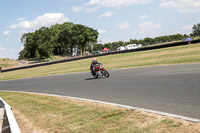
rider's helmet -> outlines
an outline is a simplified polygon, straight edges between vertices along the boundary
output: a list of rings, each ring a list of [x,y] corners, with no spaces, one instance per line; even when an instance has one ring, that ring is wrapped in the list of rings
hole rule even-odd
[[[95,63],[97,62],[97,59],[95,58],[94,57],[92,62]]]

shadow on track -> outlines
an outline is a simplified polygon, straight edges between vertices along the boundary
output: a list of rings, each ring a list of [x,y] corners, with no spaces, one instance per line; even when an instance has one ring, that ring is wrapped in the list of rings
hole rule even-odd
[[[100,79],[104,79],[106,77],[100,77],[96,78],[88,78],[84,80],[95,80]]]

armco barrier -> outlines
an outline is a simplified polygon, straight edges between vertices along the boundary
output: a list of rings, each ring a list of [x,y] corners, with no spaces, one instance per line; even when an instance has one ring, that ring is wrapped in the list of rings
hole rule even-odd
[[[21,133],[20,129],[13,114],[12,109],[0,96],[0,108],[3,114],[0,116],[4,118],[2,120],[1,123],[2,121],[1,125],[2,124],[0,128],[0,131],[3,133]]]
[[[170,47],[185,45],[193,44],[198,43],[200,43],[200,39],[196,40],[188,41],[180,42],[172,43],[160,45],[157,45],[149,47],[144,47],[136,49],[126,50],[113,52],[101,54],[89,56],[86,56],[77,58],[67,59],[56,61],[50,62],[39,64],[38,64],[27,66],[15,68],[4,70],[0,71],[3,72],[1,73],[6,72],[18,70],[32,68],[43,66],[45,66],[55,64],[74,61],[85,59],[96,57],[104,56],[109,55],[119,54],[124,53],[135,52],[140,51],[144,51],[158,49]]]

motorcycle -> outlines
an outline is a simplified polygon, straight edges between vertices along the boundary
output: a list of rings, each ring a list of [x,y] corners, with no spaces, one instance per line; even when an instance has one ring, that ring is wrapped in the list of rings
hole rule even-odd
[[[93,67],[95,68],[95,72],[91,74],[95,77],[93,78],[98,78],[100,76],[105,76],[106,78],[110,76],[109,75],[108,70],[107,72],[105,68],[104,70],[104,67],[102,63],[98,63]]]

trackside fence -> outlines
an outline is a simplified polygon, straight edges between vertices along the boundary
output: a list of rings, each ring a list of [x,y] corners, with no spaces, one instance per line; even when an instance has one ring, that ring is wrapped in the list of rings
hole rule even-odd
[[[1,125],[0,129],[0,133],[21,133],[20,129],[13,114],[12,109],[0,96],[0,127]]]
[[[5,70],[1,70],[2,73],[5,72],[13,71],[18,70],[32,68],[43,66],[45,66],[55,64],[69,62],[81,60],[90,58],[103,56],[110,55],[125,53],[134,52],[143,51],[159,49],[163,48],[179,46],[184,45],[191,45],[196,43],[200,43],[200,39],[196,40],[188,41],[172,43],[160,45],[158,45],[147,47],[143,47],[141,48],[128,50],[118,51],[107,53],[100,54],[88,56],[79,57],[77,58],[67,59],[56,61],[49,62],[45,63],[32,65],[28,66],[19,67],[17,68],[13,68]]]

